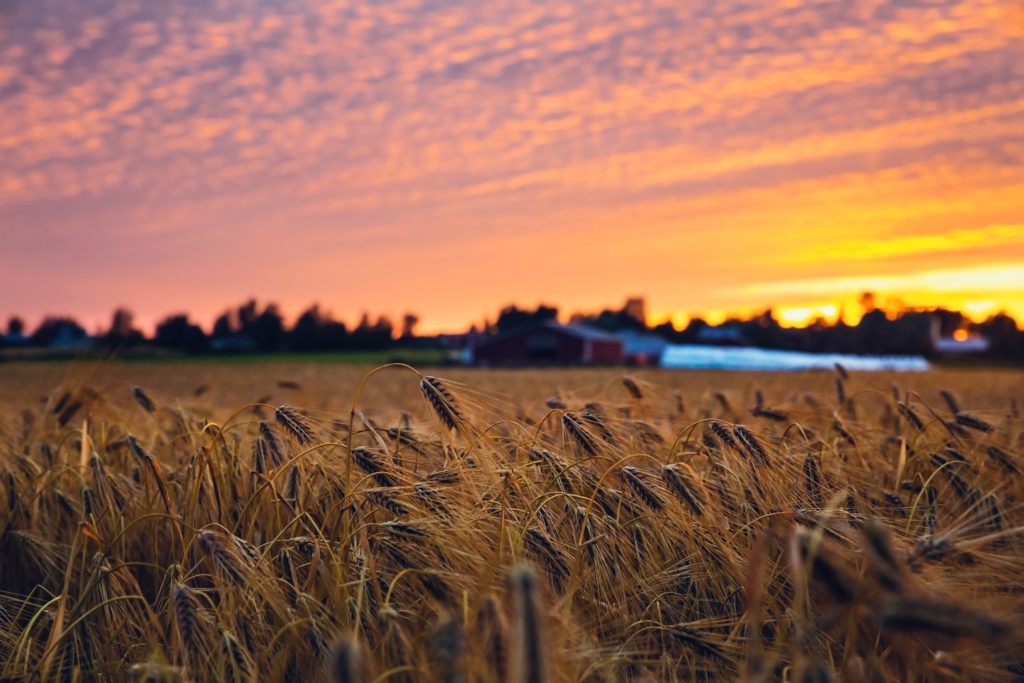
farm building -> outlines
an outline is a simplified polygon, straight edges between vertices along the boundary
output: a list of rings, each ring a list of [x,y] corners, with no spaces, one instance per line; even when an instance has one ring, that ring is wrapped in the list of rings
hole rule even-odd
[[[658,335],[641,333],[630,330],[618,332],[617,337],[623,341],[624,358],[627,363],[633,365],[658,365],[665,350],[669,345],[667,341]]]
[[[473,363],[480,366],[569,365],[593,365],[621,363],[624,358],[623,341],[616,336],[582,326],[564,325],[554,322],[545,322],[478,341],[473,351]]]

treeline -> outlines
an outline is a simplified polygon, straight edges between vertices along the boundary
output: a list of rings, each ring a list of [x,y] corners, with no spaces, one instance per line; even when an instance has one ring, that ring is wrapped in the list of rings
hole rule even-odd
[[[941,309],[929,311],[905,311],[890,313],[877,309],[866,312],[856,325],[849,325],[841,321],[831,325],[820,321],[803,328],[781,327],[770,311],[750,319],[728,321],[713,329],[733,331],[741,343],[764,348],[826,353],[842,353],[862,355],[918,355],[930,358],[942,355],[936,347],[937,338],[950,338],[958,329],[987,340],[988,350],[978,355],[1007,360],[1024,360],[1024,335],[1014,319],[1004,314],[997,314],[980,323],[972,323],[959,312]],[[655,332],[674,343],[701,343],[709,337],[706,331],[713,328],[700,318],[690,321],[686,328],[678,331],[664,325],[654,328]],[[731,342],[732,333],[722,341]]]
[[[159,322],[150,338],[135,327],[133,313],[122,308],[115,311],[108,328],[92,336],[75,320],[68,317],[48,317],[30,333],[20,318],[10,318],[4,335],[0,335],[0,346],[119,349],[149,346],[186,353],[375,350],[397,347],[433,346],[443,342],[458,346],[482,335],[492,335],[559,319],[559,308],[545,304],[532,309],[505,306],[494,321],[486,321],[481,328],[472,328],[467,335],[446,335],[443,339],[416,336],[417,315],[406,314],[397,328],[386,315],[373,319],[365,313],[353,328],[313,304],[288,327],[278,307],[250,300],[219,315],[208,332],[184,314],[171,315]],[[752,346],[772,349],[876,355],[918,355],[936,357],[936,340],[966,333],[985,340],[988,350],[976,355],[999,360],[1024,362],[1024,333],[1012,317],[1000,313],[976,324],[958,311],[943,309],[884,309],[873,305],[873,298],[866,294],[862,301],[865,313],[856,325],[815,321],[803,328],[784,328],[770,310],[749,318],[732,318],[716,326],[696,317],[680,330],[668,322],[649,328],[643,298],[628,299],[623,307],[572,315],[569,321],[614,333],[628,332],[655,335],[671,343]]]
[[[5,335],[0,336],[0,346],[27,346],[65,348],[92,348],[116,350],[150,346],[187,353],[240,352],[375,350],[386,349],[394,345],[414,346],[423,341],[414,334],[419,317],[406,313],[398,329],[386,315],[372,319],[367,313],[351,328],[316,305],[309,306],[289,328],[276,304],[261,305],[253,299],[227,311],[216,318],[209,333],[186,314],[169,315],[158,323],[152,336],[148,337],[135,326],[133,313],[121,307],[114,312],[109,327],[93,336],[77,321],[69,317],[46,317],[35,330],[29,332],[21,318],[13,317],[8,321]]]
[[[873,297],[867,293],[861,300],[865,313],[856,325],[818,320],[802,328],[783,327],[770,309],[750,318],[731,318],[714,326],[697,316],[680,330],[668,322],[652,327],[647,326],[643,299],[629,299],[621,309],[609,308],[594,314],[573,314],[570,322],[614,333],[628,332],[653,334],[675,344],[729,345],[824,353],[844,353],[862,355],[917,355],[933,358],[941,354],[936,348],[937,339],[949,339],[959,332],[986,340],[989,349],[976,355],[999,360],[1024,361],[1024,332],[1013,317],[1000,313],[976,324],[960,312],[946,309],[884,309],[874,305]],[[485,324],[484,333],[498,334],[529,325],[558,319],[557,307],[542,305],[533,310],[511,306],[504,308],[494,322]]]

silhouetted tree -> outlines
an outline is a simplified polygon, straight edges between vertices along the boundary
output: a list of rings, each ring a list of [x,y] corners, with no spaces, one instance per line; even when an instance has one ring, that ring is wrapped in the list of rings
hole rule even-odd
[[[389,341],[393,338],[393,333],[394,327],[391,321],[387,316],[381,315],[378,319],[374,326],[374,330],[379,334],[385,335]]]
[[[275,304],[269,304],[248,323],[243,323],[243,332],[252,338],[259,350],[266,351],[275,351],[280,350],[284,347],[285,333],[283,318]]]
[[[134,314],[129,310],[122,307],[114,311],[109,329],[101,338],[101,343],[105,346],[112,348],[122,348],[134,346],[142,343],[145,339],[143,334],[134,327]]]
[[[319,333],[322,317],[318,305],[314,304],[300,315],[291,329],[288,333],[288,344],[290,349],[300,351],[309,351],[317,349],[319,340]]]
[[[670,342],[677,343],[681,343],[682,340],[680,331],[676,329],[671,321],[666,321],[650,329],[652,333]]]
[[[212,330],[212,337],[217,338],[225,338],[237,333],[238,329],[231,312],[224,312],[215,319]]]
[[[320,350],[331,351],[343,349],[348,345],[350,336],[346,325],[342,322],[328,319],[321,324],[318,335]]]
[[[201,327],[190,322],[187,314],[175,314],[167,317],[157,325],[154,340],[160,347],[179,350],[189,353],[196,353],[204,350],[207,346],[208,339]]]
[[[865,313],[853,330],[854,344],[854,352],[859,354],[874,353],[878,347],[881,336],[886,334],[889,322],[885,312],[880,309],[872,308]]]
[[[19,316],[13,316],[8,320],[7,327],[7,334],[14,337],[19,337],[25,334],[25,322]]]
[[[255,299],[251,299],[244,303],[237,308],[235,316],[239,330],[243,333],[250,333],[259,315],[258,305]]]
[[[785,345],[785,334],[775,317],[773,311],[769,308],[760,314],[741,324],[745,336],[753,345],[768,348],[778,348]]]
[[[500,312],[495,326],[498,333],[503,333],[544,322],[557,320],[558,308],[541,304],[533,311],[521,309],[514,305],[504,307]]]
[[[33,344],[42,346],[61,345],[73,345],[85,340],[88,336],[84,328],[74,319],[67,317],[46,317],[32,335],[31,340]]]
[[[873,292],[865,291],[859,296],[859,303],[862,310],[862,315],[873,311],[877,310],[877,305],[876,296]]]
[[[363,313],[359,323],[352,333],[350,339],[352,348],[363,350],[376,349],[383,349],[389,347],[393,340],[393,327],[389,319],[383,316],[379,317],[376,323],[371,323],[368,313]]]
[[[989,340],[991,355],[1002,358],[1013,359],[1024,359],[1024,331],[1019,329],[1016,320],[1004,313],[998,313],[977,326],[977,330]]]
[[[301,351],[319,351],[338,350],[346,347],[348,340],[348,331],[344,324],[334,320],[320,310],[319,306],[314,304],[300,315],[295,324],[288,333],[288,345],[290,349]]]
[[[643,298],[634,297],[627,300],[621,309],[605,309],[596,315],[585,315],[579,314],[573,317],[574,322],[582,324],[612,332],[623,330],[644,331],[648,329],[646,323],[646,304]]]
[[[372,326],[368,312],[363,312],[357,325],[352,331],[350,342],[350,346],[357,349],[368,348],[372,345]]]
[[[688,322],[686,327],[682,331],[678,342],[682,343],[693,344],[698,342],[703,331],[711,326],[703,319],[699,317],[693,317]]]
[[[647,318],[646,309],[646,300],[642,297],[629,297],[621,310],[623,317],[628,318],[639,324],[641,328],[646,328],[646,322]]]
[[[283,318],[276,304],[269,304],[261,310],[255,299],[250,299],[235,309],[224,312],[215,320],[212,333],[212,339],[216,349],[275,351],[283,349],[286,337]]]
[[[419,317],[412,313],[407,313],[403,316],[402,323],[402,328],[400,338],[404,340],[412,340],[415,336],[415,329],[419,322]]]

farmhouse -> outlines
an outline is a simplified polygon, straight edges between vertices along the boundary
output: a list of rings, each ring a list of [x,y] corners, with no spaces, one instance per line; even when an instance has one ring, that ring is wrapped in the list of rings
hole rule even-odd
[[[623,341],[614,335],[578,325],[565,325],[549,321],[491,337],[480,339],[473,350],[472,360],[474,364],[487,367],[498,366],[552,365],[593,365],[621,363],[624,358]]]

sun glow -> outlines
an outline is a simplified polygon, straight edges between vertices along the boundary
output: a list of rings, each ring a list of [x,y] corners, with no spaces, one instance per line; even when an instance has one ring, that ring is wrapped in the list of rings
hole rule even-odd
[[[830,305],[799,307],[789,307],[778,310],[776,316],[780,324],[784,327],[805,327],[818,320],[823,320],[830,324],[835,323],[839,317],[839,310],[837,305]]]

